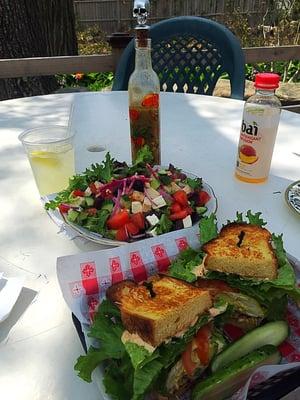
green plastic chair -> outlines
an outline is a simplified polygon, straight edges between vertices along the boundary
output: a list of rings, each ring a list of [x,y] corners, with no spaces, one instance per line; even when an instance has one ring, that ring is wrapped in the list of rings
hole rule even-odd
[[[214,89],[219,77],[227,73],[230,81],[232,98],[243,99],[245,82],[245,63],[244,54],[239,42],[232,32],[222,25],[214,21],[198,17],[176,17],[153,24],[150,28],[150,36],[152,40],[152,60],[153,68],[159,76],[162,91],[175,92],[181,92],[212,95]],[[134,41],[133,39],[123,52],[116,71],[112,90],[127,90],[129,77],[134,69],[134,60],[135,56]]]

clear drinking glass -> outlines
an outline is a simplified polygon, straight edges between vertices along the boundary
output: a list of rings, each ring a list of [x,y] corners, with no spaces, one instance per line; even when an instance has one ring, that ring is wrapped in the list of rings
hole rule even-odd
[[[37,128],[29,129],[19,135],[19,139],[22,143],[27,154],[35,179],[40,195],[45,195],[58,192],[64,189],[68,186],[69,178],[75,173],[74,150],[74,132],[67,126],[53,125],[51,126],[42,126]]]

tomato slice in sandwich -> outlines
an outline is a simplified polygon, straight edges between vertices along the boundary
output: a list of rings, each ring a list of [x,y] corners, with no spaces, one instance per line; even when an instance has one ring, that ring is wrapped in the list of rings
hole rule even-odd
[[[196,350],[197,352],[198,357],[202,365],[208,365],[210,359],[209,348],[211,333],[211,329],[210,325],[204,325],[198,332],[195,339],[197,346]]]
[[[182,361],[184,368],[186,372],[189,376],[192,376],[197,366],[197,364],[196,363],[192,361],[193,342],[192,340],[187,346],[185,350],[182,355]]]

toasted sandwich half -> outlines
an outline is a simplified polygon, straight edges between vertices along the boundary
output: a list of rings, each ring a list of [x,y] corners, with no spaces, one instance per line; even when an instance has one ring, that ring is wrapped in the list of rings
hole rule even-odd
[[[120,308],[121,314],[122,322],[126,330],[133,334],[137,334],[141,338],[152,346],[156,347],[173,337],[181,334],[191,326],[196,323],[198,317],[208,310],[212,305],[211,297],[209,291],[198,288],[190,284],[168,276],[156,276],[141,284],[137,284],[131,281],[123,281],[112,286],[108,290],[106,294],[108,299],[115,303]]]
[[[242,277],[249,277],[259,279],[267,279],[271,280],[276,279],[277,275],[278,262],[275,253],[271,244],[271,234],[267,229],[254,225],[243,223],[230,223],[221,229],[219,236],[203,245],[202,249],[207,255],[204,261],[205,269],[226,273],[236,274]]]

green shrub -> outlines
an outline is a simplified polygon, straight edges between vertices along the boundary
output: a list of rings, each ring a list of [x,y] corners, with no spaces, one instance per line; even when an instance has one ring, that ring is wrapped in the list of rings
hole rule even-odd
[[[256,72],[273,72],[278,73],[281,77],[281,82],[300,82],[300,60],[294,60],[289,62],[282,62],[278,61],[274,62],[253,64],[246,64],[245,69],[246,79],[253,80]]]
[[[62,74],[56,76],[59,85],[64,88],[73,87],[86,87],[92,91],[99,91],[109,87],[112,85],[113,77],[113,72],[100,72],[82,73],[78,70],[77,74],[74,70],[74,74]],[[106,54],[111,52],[111,48],[108,43],[104,34],[99,27],[95,25],[86,29],[77,29],[77,35],[79,54],[82,55]]]
[[[113,79],[113,72],[104,72],[102,73],[89,73],[85,74],[81,73],[57,75],[56,77],[61,87],[86,87],[92,91],[99,91],[111,86]]]

